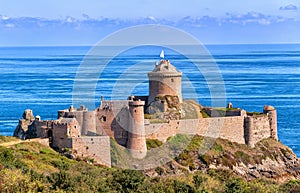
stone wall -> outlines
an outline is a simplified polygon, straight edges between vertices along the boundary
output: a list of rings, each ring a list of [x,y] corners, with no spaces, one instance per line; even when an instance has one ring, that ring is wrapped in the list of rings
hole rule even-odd
[[[215,138],[220,138],[227,139],[233,142],[236,142],[241,144],[245,144],[244,135],[244,117],[242,116],[236,116],[234,117],[228,117],[208,118],[200,119],[199,122],[199,128],[197,134],[205,136],[207,136]]]
[[[78,157],[87,157],[93,159],[95,163],[111,167],[110,143],[110,138],[107,136],[86,136],[82,137],[76,138],[71,138],[69,139],[70,143],[69,147],[73,149],[74,155]]]
[[[155,138],[161,141],[165,142],[168,137],[173,136],[180,133],[183,134],[188,134],[205,136],[217,138],[218,137],[242,144],[245,144],[244,133],[244,117],[240,116],[234,117],[228,117],[208,118],[198,119],[176,120],[172,120],[167,123],[151,124],[145,125],[146,133],[147,138],[155,139]]]
[[[35,126],[37,129],[36,128],[37,137],[42,138],[46,138],[50,137],[48,132],[51,128],[52,130],[52,126],[54,122],[55,121],[51,121],[45,120],[47,121],[35,121]]]
[[[53,134],[53,138],[51,146],[60,150],[61,150],[65,147],[67,147],[69,146],[67,134],[68,132],[68,125],[66,124],[55,124],[57,123],[53,124],[53,130],[52,128]]]
[[[247,143],[250,147],[254,147],[256,143],[265,138],[267,138],[271,137],[271,135],[269,119],[267,115],[263,114],[264,115],[259,115],[249,116],[245,118],[245,135],[246,145]]]
[[[128,136],[128,132],[127,132],[129,116],[128,101],[102,101],[102,103],[100,107],[96,109],[96,114],[97,112],[96,119],[96,133],[99,135],[107,135],[113,138],[121,145],[126,146]]]

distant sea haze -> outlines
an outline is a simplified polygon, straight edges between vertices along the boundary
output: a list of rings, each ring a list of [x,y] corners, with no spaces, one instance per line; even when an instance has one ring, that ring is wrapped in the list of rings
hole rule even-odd
[[[220,69],[225,85],[227,102],[232,102],[234,107],[238,107],[250,111],[262,111],[264,104],[276,106],[278,114],[278,133],[280,141],[289,146],[300,156],[300,115],[300,44],[273,44],[271,45],[208,45],[207,48],[213,56]],[[73,85],[77,70],[83,59],[91,47],[0,47],[0,104],[1,108],[0,115],[0,135],[12,135],[15,128],[24,110],[28,108],[33,109],[34,115],[40,115],[42,119],[56,119],[58,110],[68,108],[72,103],[72,95]],[[159,58],[162,47],[142,46],[123,53],[109,63],[100,77],[97,85],[95,97],[96,105],[98,105],[100,96],[105,96],[107,100],[111,97],[113,88],[121,74],[134,64],[141,64],[137,73],[144,75],[145,81],[134,88],[131,94],[140,95],[148,95],[147,71],[154,67],[155,63]],[[196,72],[190,61],[191,57],[201,60],[199,56],[191,56],[187,57],[166,49],[165,56],[174,65],[188,77],[197,93],[196,100],[204,106],[211,106],[210,92],[204,77]],[[189,88],[183,86],[183,97],[190,98]],[[143,61],[148,61],[153,67],[143,68]],[[128,96],[113,96],[125,100]]]

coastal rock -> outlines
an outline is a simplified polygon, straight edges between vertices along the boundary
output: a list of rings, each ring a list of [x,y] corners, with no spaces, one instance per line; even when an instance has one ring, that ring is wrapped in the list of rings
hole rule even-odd
[[[184,152],[175,159],[177,164],[174,168],[168,166],[168,164],[164,165],[162,170],[168,173],[164,172],[160,175],[169,175],[175,172],[171,172],[172,169],[177,171],[180,165],[185,168],[190,174],[198,170],[204,171],[211,170],[228,170],[228,172],[233,172],[237,175],[247,180],[251,180],[259,178],[264,178],[273,180],[279,182],[285,182],[292,179],[300,179],[300,159],[294,154],[290,148],[275,140],[269,138],[258,143],[255,148],[250,148],[246,146],[230,142],[226,140],[218,139],[217,138],[215,147],[210,150],[203,155],[199,155],[197,151],[193,150]]]
[[[15,130],[14,131],[14,135],[12,136],[22,139],[32,138],[35,137],[36,134],[35,129],[36,131],[35,126],[34,121],[35,123],[35,118],[31,109],[26,109],[23,114],[22,119],[20,119],[18,125],[17,125]]]

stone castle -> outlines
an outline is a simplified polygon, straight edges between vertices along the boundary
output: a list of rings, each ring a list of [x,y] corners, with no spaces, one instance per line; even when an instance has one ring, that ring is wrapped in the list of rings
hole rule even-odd
[[[182,73],[178,71],[168,60],[161,60],[160,63],[156,63],[153,71],[148,73],[149,81],[149,96],[129,96],[127,100],[113,101],[105,100],[101,96],[101,102],[99,107],[94,110],[89,110],[82,105],[78,109],[72,106],[68,109],[58,111],[58,116],[57,120],[43,120],[38,116],[34,117],[31,110],[26,110],[15,131],[14,136],[24,139],[37,138],[48,138],[50,146],[59,151],[67,148],[72,150],[73,154],[78,157],[88,157],[93,159],[96,163],[111,166],[110,143],[112,138],[120,145],[126,147],[133,158],[140,159],[144,158],[147,154],[146,139],[157,139],[165,143],[168,138],[177,134],[189,134],[216,137],[225,139],[242,144],[246,144],[252,147],[261,140],[267,138],[272,138],[277,140],[277,120],[276,109],[271,106],[264,106],[262,113],[251,113],[238,108],[233,108],[230,102],[227,107],[213,108],[203,107],[194,101],[183,99],[181,85]],[[211,135],[211,131],[218,132]]]

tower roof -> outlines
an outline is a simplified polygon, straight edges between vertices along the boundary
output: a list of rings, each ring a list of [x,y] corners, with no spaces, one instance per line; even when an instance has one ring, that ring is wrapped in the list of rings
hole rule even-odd
[[[157,64],[152,72],[161,72],[159,73],[168,72],[179,73],[179,71],[177,71],[176,67],[171,64],[169,60],[162,60],[161,59],[160,64]]]

